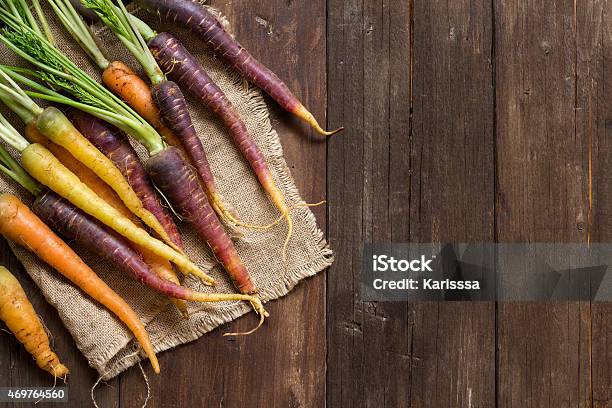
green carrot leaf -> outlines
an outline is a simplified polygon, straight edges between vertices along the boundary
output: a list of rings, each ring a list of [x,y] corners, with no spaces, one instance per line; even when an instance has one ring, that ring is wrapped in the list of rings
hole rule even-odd
[[[105,25],[112,29],[112,31],[127,38],[130,38],[130,32],[125,28],[116,12],[113,4],[103,0],[81,0],[81,3],[87,8],[93,11],[98,15]]]

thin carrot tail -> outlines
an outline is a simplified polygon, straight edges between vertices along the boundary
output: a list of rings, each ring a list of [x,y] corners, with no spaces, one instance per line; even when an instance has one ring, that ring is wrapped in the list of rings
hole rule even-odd
[[[321,127],[310,111],[309,111],[300,103],[292,113],[307,123],[316,131],[320,134],[327,136],[331,136],[345,129],[344,127],[340,127],[332,131],[327,131],[322,128]]]
[[[181,285],[172,266],[167,262],[163,260],[157,259],[157,256],[148,252],[146,254],[152,271],[160,278],[179,286]],[[188,318],[189,314],[187,304],[184,299],[172,298],[172,302],[184,318]]]
[[[327,200],[323,200],[316,203],[301,203],[290,206],[287,210],[286,214],[281,215],[280,219],[285,218],[287,221],[287,235],[283,245],[283,263],[287,268],[287,258],[288,246],[292,235],[293,229],[293,223],[292,219],[289,214],[290,211],[298,207],[313,207],[325,204]]]
[[[327,200],[323,200],[316,203],[303,203],[295,204],[291,206],[287,207],[287,211],[285,214],[281,215],[280,219],[286,218],[287,222],[287,235],[283,245],[283,264],[287,267],[287,258],[288,246],[292,235],[293,229],[293,223],[292,219],[289,214],[290,211],[296,208],[301,207],[313,207],[325,204]]]
[[[137,250],[141,253],[143,261],[147,264],[156,277],[175,285],[180,286],[181,284],[177,276],[175,271],[170,263],[154,254],[150,251],[148,249],[136,246]],[[165,294],[170,296],[173,303],[184,318],[189,316],[187,304],[184,300],[171,296],[167,292]]]
[[[204,187],[207,196],[211,207],[217,215],[219,219],[228,231],[229,235],[232,237],[237,237],[241,238],[244,237],[243,232],[238,228],[244,224],[239,221],[231,210],[225,206],[218,193],[214,192],[211,192]]]
[[[248,301],[254,309],[256,313],[260,315],[260,320],[258,325],[253,329],[245,333],[227,333],[223,336],[234,336],[251,334],[261,327],[266,317],[269,317],[269,313],[264,308],[260,298],[256,295],[248,294],[224,293],[205,293],[188,290],[187,298],[190,300],[200,302],[213,302],[230,301],[234,300],[239,301]]]
[[[152,367],[155,374],[160,374],[160,365],[154,350],[151,344],[143,344],[142,340],[137,338],[137,340],[140,344],[140,345],[150,362]]]
[[[254,299],[250,300],[252,306],[256,313],[260,315],[260,319],[257,326],[251,330],[246,332],[232,333],[224,333],[223,335],[224,337],[229,336],[240,336],[249,335],[253,333],[259,329],[263,325],[265,318],[269,317],[269,313],[265,309],[259,297],[254,295]]]
[[[180,282],[175,272],[170,263],[166,261],[144,248],[139,248],[144,260],[148,265],[156,276],[163,280],[171,283],[180,287]],[[173,297],[170,299],[185,319],[189,316],[186,302],[184,300]]]
[[[246,223],[238,219],[234,214],[224,203],[219,193],[207,191],[210,203],[215,211],[226,225],[230,224],[230,228],[235,227],[240,227],[257,230],[267,230],[278,224],[283,219],[283,215],[271,223],[262,225]]]
[[[181,314],[183,318],[187,319],[189,316],[188,307],[187,309],[187,304],[184,300],[180,299],[172,299],[172,302],[179,311]]]
[[[284,217],[287,221],[287,234],[285,240],[283,244],[282,253],[282,259],[284,267],[287,268],[288,258],[287,260],[287,255],[289,244],[290,241],[292,236],[293,230],[293,221],[288,211],[284,214]]]
[[[262,226],[249,224],[241,221],[236,216],[224,203],[216,188],[215,178],[213,174],[201,140],[198,135],[193,124],[186,101],[178,85],[172,81],[162,81],[151,88],[153,99],[158,107],[162,122],[170,131],[169,140],[176,139],[172,144],[179,144],[181,152],[185,154],[184,159],[193,166],[206,191],[210,204],[225,225],[232,231],[233,235],[242,235],[236,227],[263,229]]]

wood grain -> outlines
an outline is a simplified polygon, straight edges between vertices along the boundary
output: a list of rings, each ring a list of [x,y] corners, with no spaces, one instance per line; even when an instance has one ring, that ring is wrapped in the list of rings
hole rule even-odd
[[[588,170],[589,164],[588,156],[591,155],[592,193],[591,217],[587,217],[587,225],[593,242],[612,242],[612,203],[610,202],[612,181],[612,144],[609,137],[612,112],[609,102],[610,87],[607,78],[606,62],[612,55],[612,13],[609,8],[611,3],[607,1],[592,1],[576,9],[577,27],[576,69],[577,73],[577,101],[576,105],[577,133],[583,142],[582,155]],[[585,349],[587,363],[582,369],[587,372],[588,378],[580,384],[580,396],[597,408],[612,407],[612,303],[593,303],[585,318],[586,333],[581,349]]]
[[[487,2],[450,1],[446,2],[415,2],[414,26],[413,130],[411,152],[412,173],[411,187],[410,240],[417,242],[485,242],[494,240],[494,122],[492,52],[493,45],[492,8]],[[451,302],[436,304],[415,304],[414,353],[422,359],[413,372],[413,407],[469,406],[487,407],[495,405],[495,337],[495,308],[493,303],[467,303]]]
[[[240,338],[224,338],[221,333],[247,331],[256,324],[255,316],[248,316],[216,330],[194,343],[162,355],[160,362],[164,370],[161,376],[151,378],[152,406],[168,407],[199,406],[239,406],[243,404],[271,407],[321,407],[326,396],[321,391],[325,386],[325,331],[324,308],[325,278],[321,275],[302,283],[286,298],[270,303],[269,310],[271,317],[263,328],[251,336]],[[325,123],[325,4],[321,2],[290,2],[271,0],[256,2],[242,0],[229,2],[214,1],[209,4],[220,9],[231,22],[236,37],[254,55],[284,79],[315,115]],[[273,112],[272,121],[281,138],[285,156],[304,199],[310,202],[319,202],[325,194],[325,145],[307,128],[268,100],[268,105]],[[136,407],[147,393],[139,370],[130,370],[121,380],[121,407]],[[320,226],[324,227],[325,207],[314,209]]]
[[[580,120],[577,105],[577,10],[575,2],[546,2],[496,1],[496,56],[497,168],[498,177],[497,206],[497,237],[502,242],[587,242],[588,193],[588,168],[585,160],[586,132],[577,131]],[[552,304],[500,303],[498,307],[498,406],[571,407],[589,406],[589,303],[559,302]]]
[[[410,400],[408,381],[412,363],[410,352],[410,314],[405,304],[362,304],[359,300],[359,249],[362,241],[390,241],[395,225],[398,237],[407,229],[409,183],[405,177],[408,171],[410,120],[410,7],[408,3],[380,1],[365,3],[354,1],[328,3],[329,127],[346,126],[344,134],[329,141],[328,166],[329,237],[337,259],[328,276],[328,359],[327,406],[405,406]],[[390,167],[397,166],[397,178],[390,179]]]
[[[273,125],[280,133],[286,157],[304,199],[314,202],[327,197],[328,207],[313,208],[321,227],[325,226],[337,260],[328,272],[299,284],[288,296],[269,305],[271,318],[264,328],[248,338],[223,338],[222,332],[248,330],[256,321],[250,315],[161,356],[162,376],[153,376],[145,366],[152,392],[148,407],[234,406],[255,407],[572,407],[611,408],[612,400],[612,303],[571,302],[554,304],[430,303],[362,303],[359,297],[360,249],[362,242],[513,242],[517,241],[612,242],[612,108],[607,64],[612,56],[612,5],[609,0],[559,1],[481,0],[319,0],[308,2],[289,0],[217,0],[210,2],[228,17],[240,42],[284,79],[320,120],[331,128],[343,125],[347,129],[327,143],[268,99]],[[72,370],[69,399],[75,407],[90,406],[90,388],[98,375],[89,368],[57,316],[2,242],[0,246],[1,261],[15,271],[55,338],[55,348]],[[0,330],[0,385],[52,385],[50,380],[12,338]],[[147,393],[139,368],[134,368],[95,391],[100,407],[140,407]]]
[[[490,304],[439,304],[361,303],[358,292],[360,265],[358,248],[362,242],[492,241],[493,237],[494,175],[492,70],[490,60],[492,33],[490,4],[458,1],[443,2],[331,1],[328,6],[328,47],[329,63],[328,108],[331,127],[347,125],[346,136],[329,142],[328,159],[329,238],[338,258],[328,273],[328,406],[468,406],[494,406],[494,307]]]

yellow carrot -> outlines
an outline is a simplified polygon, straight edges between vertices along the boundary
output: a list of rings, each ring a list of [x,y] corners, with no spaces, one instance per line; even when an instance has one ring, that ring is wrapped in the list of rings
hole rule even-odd
[[[36,119],[36,126],[39,131],[53,142],[65,148],[78,160],[89,168],[118,194],[127,207],[157,233],[168,244],[177,251],[181,251],[171,240],[163,227],[154,215],[143,207],[142,203],[127,181],[116,166],[77,130],[61,111],[53,107],[47,107]]]
[[[9,194],[1,194],[0,199],[0,233],[17,244],[26,248],[33,252],[42,260],[47,263],[91,297],[115,314],[132,332],[149,358],[155,372],[159,374],[159,365],[148,335],[144,326],[130,306],[116,293],[109,287],[82,261],[80,257],[51,230],[16,197]]]
[[[44,136],[33,126],[28,125],[25,133],[26,139],[32,143],[37,143],[42,145],[48,150],[69,170],[76,175],[79,179],[102,199],[112,206],[137,226],[142,227],[138,217],[129,210],[114,191],[86,166],[77,160],[64,148],[52,142]],[[181,285],[172,267],[168,261],[158,256],[145,248],[139,246],[132,243],[133,247],[141,254],[144,261],[156,275],[175,284]],[[181,299],[172,299],[173,303],[184,316],[188,315],[187,305],[185,301]]]
[[[68,368],[61,363],[57,355],[51,350],[47,334],[37,314],[17,279],[4,267],[0,265],[0,320],[4,321],[9,330],[13,333],[17,339],[34,358],[40,368],[59,378],[65,378],[69,372]]]
[[[214,284],[214,280],[202,271],[183,254],[178,252],[164,243],[152,237],[145,231],[137,226],[118,211],[98,196],[88,187],[81,182],[78,177],[71,172],[56,159],[44,146],[35,143],[28,146],[22,152],[22,165],[30,175],[60,195],[85,212],[94,217],[132,242],[148,249],[159,256],[177,265],[182,271],[186,271],[197,276],[207,283]]]

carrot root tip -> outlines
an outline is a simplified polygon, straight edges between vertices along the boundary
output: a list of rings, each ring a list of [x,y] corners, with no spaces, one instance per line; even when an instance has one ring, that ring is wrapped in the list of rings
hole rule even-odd
[[[184,319],[188,319],[189,317],[189,313],[187,307],[187,305],[185,301],[181,299],[173,299],[172,302],[178,310]]]
[[[194,268],[186,269],[182,267],[177,268],[185,275],[193,275],[197,277],[205,284],[209,286],[216,286],[216,281],[210,276],[203,272],[198,268]]]
[[[265,225],[241,224],[243,223],[237,225],[250,229],[261,230],[267,230],[272,228],[282,221],[285,217],[285,215],[280,215],[277,219],[270,223]]]
[[[260,315],[260,319],[258,325],[254,328],[248,332],[236,333],[224,333],[222,337],[233,336],[242,336],[249,335],[253,333],[259,329],[263,324],[266,318],[269,317],[269,313],[265,309],[261,301],[258,297],[253,297],[250,302],[254,310]]]
[[[327,202],[326,200],[322,200],[322,201],[315,203],[299,203],[291,206],[288,208],[292,209],[300,207],[314,207],[326,204]]]
[[[311,126],[318,133],[329,137],[345,129],[344,127],[340,127],[337,129],[331,131],[327,131],[322,128],[314,117],[304,106],[300,104],[294,112],[294,114],[303,120]]]
[[[213,196],[211,203],[212,207],[226,225],[229,226],[233,233],[240,238],[245,235],[235,227],[239,227],[256,230],[266,230],[271,228],[278,224],[284,217],[282,215],[272,223],[265,225],[259,225],[246,223],[237,219],[233,212],[225,207],[221,200],[217,196]]]
[[[237,227],[241,224],[234,216],[230,211],[225,208],[222,204],[216,201],[211,201],[210,203],[212,207],[215,212],[219,217],[220,221],[226,226],[229,231],[231,236],[239,238],[243,237],[244,235]]]
[[[60,363],[55,365],[51,368],[52,372],[52,375],[56,378],[60,378],[64,380],[65,383],[67,377],[70,372],[68,368],[64,365]]]
[[[287,254],[289,243],[292,235],[293,229],[293,222],[291,216],[289,215],[289,211],[288,211],[283,215],[287,222],[287,234],[285,240],[283,244],[282,253],[282,258],[283,264],[286,270],[287,266],[287,262],[288,264]]]
[[[317,203],[303,203],[295,204],[287,208],[286,212],[283,214],[281,216],[277,222],[281,219],[285,218],[287,221],[287,235],[283,244],[282,255],[283,264],[286,270],[288,266],[288,262],[287,255],[289,243],[292,235],[293,229],[293,224],[292,219],[289,214],[290,211],[296,208],[301,207],[312,207],[322,205],[326,203],[326,200],[323,200]]]
[[[152,367],[155,374],[160,374],[160,368],[159,363],[156,357],[154,356],[148,358],[152,359],[151,360]]]
[[[315,127],[314,125],[314,129],[320,134],[329,137],[344,130],[344,127],[340,127],[336,129],[331,131],[327,131],[323,129],[322,129],[317,123]]]

